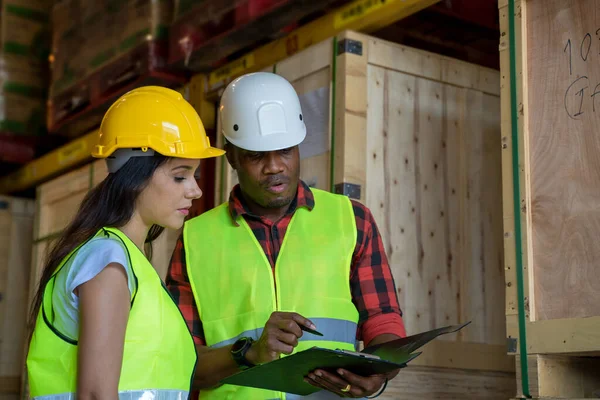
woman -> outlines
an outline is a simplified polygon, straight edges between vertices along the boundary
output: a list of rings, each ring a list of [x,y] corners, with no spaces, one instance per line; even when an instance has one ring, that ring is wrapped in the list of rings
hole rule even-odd
[[[202,158],[221,156],[225,151],[211,147],[198,115],[179,93],[169,89],[149,86],[136,89],[122,96],[107,112],[100,127],[98,142],[92,153],[93,157],[106,159],[110,175],[87,195],[74,219],[64,232],[48,256],[32,309],[33,330],[27,361],[30,390],[32,398],[77,399],[179,399],[188,398],[196,361],[195,345],[183,317],[143,252],[144,246],[158,237],[164,228],[180,229],[193,200],[202,196],[194,176]]]

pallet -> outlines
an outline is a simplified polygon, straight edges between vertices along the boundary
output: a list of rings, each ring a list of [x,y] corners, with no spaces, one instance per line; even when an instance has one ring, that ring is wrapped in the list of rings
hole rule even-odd
[[[168,52],[167,47],[167,42],[155,40],[146,42],[140,45],[106,65],[60,94],[50,98],[48,104],[48,118],[47,122],[49,133],[73,138],[93,129],[98,126],[105,112],[116,99],[126,92],[137,87],[147,85],[158,85],[173,88],[183,85],[187,79],[183,73],[174,73],[168,70],[166,62]]]
[[[296,26],[297,22],[311,17],[333,6],[346,3],[351,0],[322,0],[317,2],[312,0],[230,0],[217,2],[205,2],[174,23],[170,29],[170,45],[169,64],[178,69],[183,69],[195,72],[210,72],[251,47],[274,38]]]

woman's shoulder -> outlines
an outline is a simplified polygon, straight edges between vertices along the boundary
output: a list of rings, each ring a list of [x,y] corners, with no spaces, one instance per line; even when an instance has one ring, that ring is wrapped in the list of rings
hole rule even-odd
[[[100,237],[95,237],[83,244],[74,255],[72,260],[69,264],[69,281],[76,286],[92,278],[110,264],[118,264],[124,267],[129,276],[131,272],[131,267],[127,250],[124,244],[118,238],[106,237],[102,236]]]
[[[116,237],[108,236],[96,236],[84,243],[76,253],[75,258],[81,259],[86,258],[92,255],[95,257],[110,256],[112,255],[122,257],[128,257],[128,251],[124,243]]]

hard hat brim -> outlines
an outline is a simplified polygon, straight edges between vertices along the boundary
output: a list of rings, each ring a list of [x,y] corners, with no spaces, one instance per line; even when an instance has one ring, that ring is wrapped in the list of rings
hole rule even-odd
[[[201,159],[208,158],[218,157],[225,154],[225,150],[213,147],[207,147],[202,153],[200,157],[196,157]],[[191,158],[196,158],[194,157],[188,157]]]
[[[306,136],[306,128],[304,127],[301,131],[291,134],[287,132],[277,133],[262,137],[262,140],[257,141],[255,137],[250,137],[246,139],[240,139],[230,138],[223,132],[224,135],[228,141],[237,147],[249,151],[257,151],[259,152],[274,151],[280,150],[296,146],[302,143]]]

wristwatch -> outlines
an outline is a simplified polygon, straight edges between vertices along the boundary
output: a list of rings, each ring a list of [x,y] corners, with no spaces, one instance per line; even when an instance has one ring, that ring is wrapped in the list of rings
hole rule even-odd
[[[246,359],[246,353],[250,348],[253,342],[253,339],[249,337],[242,337],[235,342],[232,347],[231,352],[233,358],[240,368],[245,369],[250,368],[255,365],[251,363]]]

